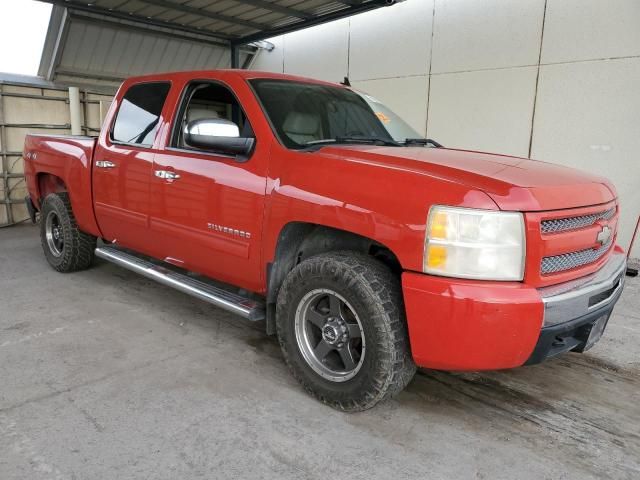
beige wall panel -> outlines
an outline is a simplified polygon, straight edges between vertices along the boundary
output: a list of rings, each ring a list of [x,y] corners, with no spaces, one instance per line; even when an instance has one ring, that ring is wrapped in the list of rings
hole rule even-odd
[[[22,151],[24,146],[24,139],[27,133],[54,134],[70,134],[70,130],[60,129],[46,129],[24,128],[16,128],[12,127],[6,129],[7,143],[7,149],[10,151]]]
[[[428,68],[431,43],[431,32],[433,8],[433,0],[411,0],[395,5],[391,8],[382,8],[354,16],[350,21],[349,76],[351,80],[386,78],[428,74]]]
[[[427,135],[448,147],[480,150],[527,157],[528,152],[534,97],[534,91],[537,67],[532,67],[435,75],[431,77],[430,99]]]
[[[31,87],[27,87],[15,85],[11,85],[3,84],[2,89],[3,93],[16,93],[32,95],[40,95],[42,90],[39,88]]]
[[[23,200],[28,194],[24,179],[17,179],[13,178],[8,180],[10,195],[9,199],[16,200]],[[14,221],[19,221],[28,217],[28,213],[25,206],[22,204],[11,204],[11,209],[13,213],[13,217]],[[5,205],[0,205],[0,224],[7,222]],[[5,198],[5,194],[0,192],[0,198]]]
[[[69,107],[67,102],[33,98],[12,97],[7,95],[3,96],[5,119],[6,123],[19,124],[39,123],[52,124],[69,124]],[[56,134],[70,134],[67,129],[41,129],[14,127],[6,127],[6,151],[22,152],[24,144],[24,138],[27,133]],[[14,93],[50,97],[65,98],[69,95],[66,89],[59,90],[9,85],[2,85],[3,93]],[[28,194],[23,179],[9,179],[9,185],[11,189],[11,199],[20,200]],[[87,107],[89,126],[96,128],[100,128],[99,105],[89,103]],[[22,158],[16,155],[8,155],[8,165],[10,173],[24,173],[24,164]],[[20,204],[12,204],[13,220],[19,221],[27,217],[27,212],[24,206]],[[89,99],[93,97],[94,101],[102,100],[108,103],[113,98],[109,95],[88,94]],[[0,224],[7,222],[6,207],[3,203],[0,207]],[[6,194],[3,190],[3,182],[0,182],[0,199],[4,198]],[[96,132],[89,132],[95,135]]]
[[[87,120],[84,125],[94,129],[100,129],[102,125],[102,120],[100,116],[100,105],[91,103],[87,105]],[[97,131],[92,134],[97,134]]]
[[[274,45],[274,49],[270,52],[266,50],[260,50],[252,66],[252,70],[274,72],[279,73],[283,73],[284,69],[284,60],[283,35],[266,40]]]
[[[10,168],[10,173],[24,173],[24,164],[21,155],[8,155],[8,165]]]
[[[23,219],[27,219],[29,214],[25,204],[13,204],[11,208],[12,208],[13,215],[14,221],[17,220],[19,221]],[[22,196],[26,196],[27,194],[26,193]]]
[[[546,12],[544,39],[542,53],[542,63],[553,63],[640,55],[640,0],[548,0]]]
[[[426,101],[428,86],[428,78],[425,76],[410,77],[352,82],[353,87],[369,94],[376,98],[389,107],[400,116],[416,130],[420,135],[424,135],[426,128]]]
[[[536,64],[538,60],[544,8],[544,0],[522,0],[514,1],[492,0],[436,0],[435,8],[434,32],[431,73],[451,72],[530,65]]]
[[[100,117],[100,124],[102,125],[104,122],[107,116],[112,103],[112,101],[108,100],[110,101],[100,101],[101,105],[100,110],[101,110]]]
[[[68,90],[57,90],[48,89],[44,90],[44,96],[47,96],[61,98],[68,98]]]
[[[622,245],[628,247],[637,218],[640,213],[640,163],[637,158],[640,147],[640,58],[544,66],[541,70],[535,117],[532,150],[533,157],[583,169],[609,178],[616,186],[622,207],[622,218],[619,237]],[[635,247],[633,256],[640,257],[640,240]]]
[[[114,99],[112,95],[106,95],[89,93],[87,94],[87,98],[88,100],[99,101],[103,101],[110,102]]]
[[[10,192],[10,199],[15,200],[22,200],[27,194],[27,188],[24,179],[18,178],[20,179],[12,178],[8,181]]]
[[[15,124],[33,123],[48,124],[66,124],[70,122],[69,110],[69,106],[66,102],[55,100],[49,100],[29,98],[14,97],[4,96],[5,116],[5,122]]]
[[[344,19],[299,31],[288,35],[284,39],[284,72],[335,82],[340,82],[348,73],[347,63],[348,59],[348,19]]]

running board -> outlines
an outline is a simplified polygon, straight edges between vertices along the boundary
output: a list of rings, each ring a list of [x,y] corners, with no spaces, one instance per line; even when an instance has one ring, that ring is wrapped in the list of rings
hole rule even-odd
[[[258,301],[240,295],[180,273],[168,269],[132,254],[113,247],[104,246],[96,248],[95,255],[101,258],[165,285],[205,301],[218,307],[241,316],[251,321],[265,320],[265,305]]]

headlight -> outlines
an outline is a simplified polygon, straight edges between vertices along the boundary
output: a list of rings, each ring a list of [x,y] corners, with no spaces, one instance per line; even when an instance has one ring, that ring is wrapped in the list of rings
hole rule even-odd
[[[424,272],[429,274],[472,279],[521,281],[524,275],[525,241],[524,223],[523,214],[516,212],[507,212],[439,206],[433,206],[429,211],[425,243]]]

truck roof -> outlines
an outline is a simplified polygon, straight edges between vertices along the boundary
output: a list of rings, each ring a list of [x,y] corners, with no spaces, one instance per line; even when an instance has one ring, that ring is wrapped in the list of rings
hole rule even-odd
[[[210,76],[217,76],[221,74],[231,74],[244,79],[256,79],[260,78],[271,79],[277,79],[330,85],[336,87],[345,87],[341,84],[336,82],[329,82],[301,76],[294,75],[260,71],[236,69],[217,69],[213,70],[203,70],[157,73],[139,76],[128,77],[125,83],[134,83],[167,80],[182,80],[191,78],[196,79],[200,78],[205,79]]]

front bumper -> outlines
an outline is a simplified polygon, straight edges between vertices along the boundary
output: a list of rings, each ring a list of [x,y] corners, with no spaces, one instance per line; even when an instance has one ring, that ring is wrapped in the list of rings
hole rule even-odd
[[[568,351],[583,352],[588,346],[589,335],[599,321],[603,329],[615,305],[621,295],[624,284],[626,268],[626,256],[620,251],[615,251],[607,263],[597,272],[589,276],[559,285],[539,289],[544,307],[544,324],[534,351],[527,361],[528,365],[538,363],[546,359]]]
[[[495,282],[464,280],[407,272],[403,273],[402,284],[412,353],[415,363],[421,367],[446,370],[489,370],[510,368],[533,363],[569,350],[582,350],[586,345],[586,339],[593,323],[604,315],[609,315],[622,291],[626,261],[623,251],[617,247],[610,259],[601,270],[589,276],[559,285],[538,289],[519,282]]]

